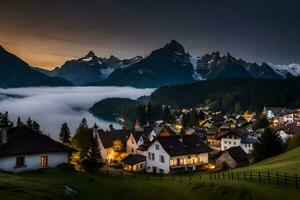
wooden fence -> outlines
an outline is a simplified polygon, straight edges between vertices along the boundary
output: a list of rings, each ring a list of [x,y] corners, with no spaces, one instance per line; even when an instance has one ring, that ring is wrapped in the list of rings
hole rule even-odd
[[[222,172],[218,173],[209,173],[209,179],[212,180],[212,179],[217,180],[227,180],[225,179],[235,180],[240,181],[238,180],[249,181],[255,181],[261,183],[266,183],[279,185],[287,187],[293,187],[297,189],[299,188],[300,180],[300,176],[297,174],[291,174],[276,172],[225,172]]]
[[[162,174],[136,173],[130,172],[126,172],[120,171],[122,172],[103,170],[99,172],[107,176],[113,175],[121,178],[128,177],[137,178],[137,177],[141,178],[145,180],[157,180],[157,179],[161,180],[165,179],[174,180],[179,180],[179,182],[186,180],[188,181],[205,179],[208,180],[220,180],[220,181],[224,180],[247,181],[251,181],[261,183],[266,183],[281,186],[288,187],[292,187],[298,189],[300,188],[299,183],[300,185],[300,176],[297,174],[292,174],[276,172],[228,172],[206,173],[190,173],[170,174],[166,175]]]

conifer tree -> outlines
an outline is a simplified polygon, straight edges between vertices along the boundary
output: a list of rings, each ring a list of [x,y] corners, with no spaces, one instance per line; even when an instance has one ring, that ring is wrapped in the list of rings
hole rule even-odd
[[[61,142],[64,143],[69,143],[70,141],[71,135],[70,130],[67,124],[68,123],[63,123],[61,129],[59,136]]]
[[[254,144],[254,148],[253,153],[255,163],[256,162],[258,162],[267,158],[278,155],[284,151],[283,142],[279,135],[279,134],[272,132],[274,131],[270,128],[266,128],[264,133],[262,133],[260,137],[258,139],[257,143]]]

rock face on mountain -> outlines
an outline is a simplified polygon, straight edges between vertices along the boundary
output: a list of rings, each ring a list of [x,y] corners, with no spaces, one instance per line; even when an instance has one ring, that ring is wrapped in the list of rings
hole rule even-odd
[[[262,66],[255,63],[249,63],[241,59],[238,60],[230,55],[229,52],[226,56],[221,56],[219,52],[214,52],[211,54],[207,54],[202,57],[198,58],[196,63],[195,70],[195,78],[202,80],[220,79],[229,78],[245,78],[268,79],[283,79],[284,77],[275,72],[272,67],[263,62]]]
[[[39,72],[35,70],[31,67],[25,62],[13,54],[8,52],[0,45],[0,87],[6,88],[9,87],[17,87],[40,86],[71,86],[72,84],[64,79],[58,78],[53,78]]]
[[[158,87],[164,85],[185,83],[194,81],[193,76],[194,72],[193,67],[189,60],[189,55],[185,51],[182,45],[177,42],[173,40],[162,48],[154,51],[147,57],[140,61],[128,67],[123,69],[119,69],[113,72],[106,80],[98,82],[93,83],[92,85],[113,85],[122,86],[147,87]]]
[[[58,77],[63,78],[71,82],[75,85],[87,85],[94,82],[100,81],[105,79],[114,71],[121,68],[125,68],[143,59],[142,55],[130,59],[126,59],[122,60],[112,55],[108,58],[97,57],[91,50],[87,55],[81,58],[68,61],[63,65],[60,68],[58,67],[50,71],[44,69],[38,68],[33,68],[36,70],[49,76],[54,77]]]
[[[114,69],[110,67],[105,63],[104,63],[103,59],[99,58],[91,51],[84,57],[76,60],[71,60],[66,62],[59,70],[56,76],[57,77],[63,78],[71,82],[76,85],[85,85],[91,82],[99,81],[104,79],[108,77]]]

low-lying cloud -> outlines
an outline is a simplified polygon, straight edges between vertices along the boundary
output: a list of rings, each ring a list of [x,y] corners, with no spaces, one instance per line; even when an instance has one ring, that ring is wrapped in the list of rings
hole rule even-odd
[[[109,122],[96,118],[88,112],[88,108],[98,101],[105,98],[112,97],[124,97],[136,99],[141,96],[151,94],[154,89],[138,89],[130,87],[31,87],[26,88],[0,89],[1,98],[0,99],[0,112],[8,111],[11,119],[15,121],[19,115],[23,121],[26,121],[28,117],[39,122],[41,126],[42,131],[47,134],[50,134],[52,138],[57,139],[62,123],[67,122],[73,134],[83,117],[85,117],[91,127],[95,122],[102,128],[107,128],[111,122]],[[115,124],[113,125],[117,126],[119,125]]]

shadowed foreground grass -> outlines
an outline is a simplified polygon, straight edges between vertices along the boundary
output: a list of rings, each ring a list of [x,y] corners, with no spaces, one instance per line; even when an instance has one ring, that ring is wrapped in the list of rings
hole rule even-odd
[[[145,175],[138,175],[134,178],[133,176],[124,176],[122,179],[120,175],[114,175],[107,176],[103,174],[96,174],[73,172],[45,171],[41,172],[32,172],[15,175],[12,174],[0,173],[0,199],[7,200],[51,199],[85,199],[89,200],[100,199],[110,200],[113,199],[130,200],[141,199],[145,200],[162,199],[205,199],[240,200],[238,199],[264,200],[299,199],[300,194],[300,190],[265,184],[254,183],[246,181],[224,180],[208,180],[208,176],[204,176],[200,179],[199,175],[193,175],[191,179],[187,176],[173,176],[165,176],[161,181],[160,177],[152,177],[148,181]],[[68,186],[77,191],[78,195],[68,195],[64,193],[64,186]]]

